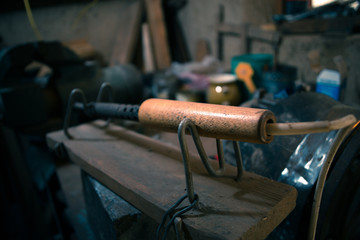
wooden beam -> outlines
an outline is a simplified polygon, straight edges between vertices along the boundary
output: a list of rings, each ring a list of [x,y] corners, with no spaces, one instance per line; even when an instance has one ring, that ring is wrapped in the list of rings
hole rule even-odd
[[[181,153],[179,148],[113,125],[105,130],[100,126],[104,124],[103,120],[92,123],[82,125],[70,129],[70,133],[75,136],[75,140],[67,140],[62,131],[48,134],[47,138],[49,147],[54,149],[57,143],[63,143],[71,160],[92,176],[144,213],[159,222],[166,210],[182,196],[186,193],[184,170]],[[199,196],[200,202],[200,207],[187,213],[183,218],[184,226],[192,239],[264,239],[295,207],[297,192],[293,187],[251,173],[245,172],[241,181],[237,182],[231,177],[236,175],[236,168],[226,165],[226,178],[214,178],[209,176],[205,170],[198,155],[190,153],[190,158],[194,181],[195,191]]]
[[[217,25],[217,30],[225,34],[231,35],[263,41],[264,41],[272,43],[274,42],[278,42],[281,36],[281,34],[280,33],[276,31],[264,30],[259,27],[246,24],[229,24],[221,23]]]
[[[148,23],[143,23],[142,26],[142,44],[144,72],[147,73],[152,72],[155,70],[155,66],[153,50],[152,47],[150,34],[149,27]]]
[[[341,33],[348,34],[353,32],[354,28],[358,28],[360,25],[360,16],[347,16],[343,17],[338,17],[330,19],[320,19],[322,18],[314,19],[305,19],[297,21],[291,22],[285,22],[279,25],[278,28],[282,33],[289,34],[322,33]]]
[[[284,14],[284,0],[276,0],[275,7],[275,13],[278,14]]]
[[[162,11],[161,0],[145,0],[146,11],[147,15],[147,20],[149,24],[151,35],[153,45],[153,49],[155,54],[156,68],[160,70],[170,67],[171,63],[171,59],[166,28],[164,20],[164,16]]]
[[[271,44],[275,44],[279,42],[281,37],[281,33],[277,31],[268,30],[264,30],[259,27],[255,26],[249,26],[247,33],[249,39],[250,38],[253,40],[258,40],[270,43]]]
[[[232,34],[237,36],[237,35],[241,36],[242,32],[243,24],[234,24],[222,23],[218,23],[217,27],[217,31],[223,33],[228,34]]]
[[[113,51],[110,62],[110,65],[123,64],[131,63],[133,59],[137,42],[140,36],[141,25],[141,21],[143,12],[143,4],[141,0],[132,0],[130,1],[122,1],[121,9],[119,9],[119,14],[123,15],[124,22],[120,22],[118,32],[115,41]]]

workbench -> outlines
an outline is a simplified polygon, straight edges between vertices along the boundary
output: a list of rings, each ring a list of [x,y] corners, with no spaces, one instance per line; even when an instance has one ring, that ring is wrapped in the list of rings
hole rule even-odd
[[[68,139],[61,130],[47,134],[48,147],[59,152],[59,148],[65,154],[85,172],[96,179],[146,215],[160,223],[163,215],[186,191],[184,168],[180,149],[177,147],[113,124],[104,129],[105,122],[100,120],[70,128],[69,131],[75,139]],[[199,197],[198,207],[188,212],[182,216],[183,227],[185,234],[185,238],[198,239],[263,239],[276,228],[287,215],[295,208],[297,192],[294,187],[245,171],[240,181],[235,181],[236,171],[235,167],[227,165],[225,177],[217,178],[209,176],[202,164],[198,154],[190,153],[190,164],[192,171],[195,191]],[[217,164],[214,159],[213,164]]]

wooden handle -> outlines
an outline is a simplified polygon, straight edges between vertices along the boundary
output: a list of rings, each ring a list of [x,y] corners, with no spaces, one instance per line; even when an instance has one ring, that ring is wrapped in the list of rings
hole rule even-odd
[[[181,121],[186,118],[190,119],[197,127],[198,132],[201,136],[240,141],[258,143],[269,143],[274,139],[266,131],[266,124],[276,122],[274,114],[270,110],[220,105],[210,104],[159,99],[149,99],[142,103],[139,109],[139,121],[146,126],[166,131],[176,132]]]
[[[176,132],[181,121],[186,118],[190,119],[197,127],[198,132],[201,136],[247,142],[260,143],[270,143],[275,135],[292,135],[325,132],[346,127],[353,124],[358,120],[351,114],[339,119],[331,121],[304,122],[290,123],[277,123],[274,115],[271,111],[262,109],[228,106],[221,105],[179,101],[160,99],[148,99],[140,106],[138,114],[139,121],[146,126],[158,129],[165,131]]]

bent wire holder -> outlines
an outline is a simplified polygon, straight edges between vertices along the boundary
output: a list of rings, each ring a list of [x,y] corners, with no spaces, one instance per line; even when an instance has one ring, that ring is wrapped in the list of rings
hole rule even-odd
[[[323,189],[327,174],[339,145],[347,135],[353,125],[357,120],[352,114],[339,119],[330,121],[299,123],[270,123],[266,126],[268,134],[275,135],[287,135],[311,133],[334,130],[347,127],[338,133],[331,152],[322,168],[316,189],[313,207],[310,219],[309,234],[309,239],[314,239],[316,231],[317,222]],[[108,117],[107,123],[103,127],[107,127],[110,121],[110,117],[132,120],[138,120],[138,114],[139,106],[122,104],[100,103],[107,93],[109,102],[112,102],[112,90],[109,83],[103,83],[101,87],[95,104],[93,103],[87,103],[85,95],[83,91],[79,89],[74,89],[70,94],[64,122],[64,134],[70,139],[75,139],[68,131],[70,124],[72,112],[74,108],[79,109],[92,116]],[[178,124],[178,136],[184,168],[187,193],[186,195],[192,205],[197,206],[198,198],[194,191],[193,179],[191,170],[189,152],[186,137],[187,131],[191,135],[196,147],[201,160],[205,168],[209,174],[214,177],[223,177],[225,173],[225,167],[224,152],[221,140],[216,138],[217,151],[219,159],[219,168],[215,170],[212,166],[205,151],[201,140],[199,136],[196,124],[190,118],[185,118]],[[237,141],[233,141],[237,171],[235,178],[236,181],[240,181],[243,174],[243,164],[239,145]],[[96,105],[104,111],[97,115],[93,108]]]
[[[186,130],[188,129],[192,137],[198,152],[203,164],[207,171],[210,175],[216,177],[220,177],[224,175],[225,169],[225,164],[223,147],[220,139],[216,139],[218,156],[219,158],[219,170],[214,170],[210,163],[195,125],[190,119],[186,118],[180,122],[178,129],[178,134],[179,142],[182,154],[183,161],[186,180],[187,194],[191,204],[195,199],[194,188],[192,174],[189,159],[189,154],[188,147],[185,135],[186,135]],[[237,170],[237,175],[234,180],[238,181],[241,179],[243,172],[243,167],[241,155],[240,148],[237,142],[233,140],[233,145],[235,153],[236,158]]]
[[[211,165],[209,159],[205,151],[201,140],[198,133],[196,125],[188,118],[184,118],[180,123],[178,127],[178,137],[184,166],[187,194],[190,203],[194,203],[195,197],[194,188],[192,175],[189,158],[189,152],[187,142],[185,137],[186,133],[186,130],[189,130],[196,147],[201,160],[205,168],[209,174],[214,177],[222,177],[225,173],[225,163],[223,146],[220,139],[216,139],[217,150],[219,163],[219,167],[216,171]],[[72,112],[75,107],[81,109],[87,114],[91,115],[91,105],[87,101],[84,93],[81,89],[75,88],[70,94],[66,113],[64,121],[64,133],[70,140],[75,138],[70,134],[68,130],[71,120]],[[235,154],[237,169],[237,175],[234,176],[236,181],[240,181],[243,173],[243,166],[240,149],[239,145],[237,141],[233,141],[233,145]],[[107,94],[109,101],[112,101],[112,89],[110,83],[103,83],[99,91],[96,102],[101,102],[106,94]],[[112,119],[108,118],[106,123],[103,127],[107,127]],[[122,110],[126,111],[128,105],[124,105]]]
[[[75,105],[76,101],[80,101],[80,102],[83,106],[85,113],[88,109],[88,103],[85,96],[84,92],[80,89],[76,88],[71,91],[69,98],[66,112],[64,122],[64,128],[63,126],[64,134],[70,139],[74,139],[74,137],[69,133],[68,129],[70,125],[71,121],[72,112]],[[110,84],[108,83],[103,83],[100,88],[98,95],[96,99],[96,102],[102,102],[103,98],[107,93],[108,101],[112,103],[113,97],[112,88]],[[111,118],[108,118],[106,123],[103,127],[108,127],[111,121]]]

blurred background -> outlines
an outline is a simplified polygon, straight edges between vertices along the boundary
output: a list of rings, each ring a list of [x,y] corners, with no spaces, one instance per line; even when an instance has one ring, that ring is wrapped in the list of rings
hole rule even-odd
[[[352,113],[359,118],[360,104],[360,28],[359,1],[352,0],[164,0],[26,0],[22,1],[9,1],[0,8],[0,155],[1,165],[1,211],[4,223],[1,239],[99,239],[99,235],[92,230],[88,222],[81,182],[79,168],[48,149],[45,134],[62,128],[69,95],[73,88],[82,88],[89,101],[95,101],[101,84],[105,82],[113,85],[115,103],[139,104],[149,98],[160,98],[239,106],[267,108],[275,112],[280,121],[304,121],[325,120],[338,117],[343,113]],[[276,158],[281,159],[266,171],[255,166],[252,155],[256,146],[243,144],[245,164],[249,170],[273,179],[296,185],[295,180],[285,180],[281,173],[297,147],[302,144],[303,138],[298,138],[284,150],[285,140],[278,141],[268,149],[259,148],[266,153],[265,158]],[[320,219],[325,226],[320,239],[340,239],[343,235],[355,240],[360,234],[352,228],[329,234],[330,228],[338,223],[327,221],[325,215]],[[355,150],[345,159],[350,159],[346,165],[358,170],[358,140],[359,129],[347,143]],[[295,236],[302,240],[303,235],[296,235],[303,223],[288,221],[296,227],[273,236],[273,238]],[[312,188],[318,175],[317,171],[310,188],[306,188],[305,195],[296,214],[307,208]],[[352,213],[359,207],[358,191],[356,187],[349,190]],[[79,114],[72,124],[93,120]],[[347,222],[359,223],[359,217],[349,213]],[[335,135],[323,135],[317,140],[325,143]],[[357,187],[360,179],[355,175],[350,179]],[[234,153],[228,150],[227,154],[231,163]],[[304,145],[312,145],[315,138]],[[285,151],[276,156],[278,149]],[[340,175],[345,176],[345,169]],[[336,192],[337,196],[344,193]]]

